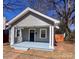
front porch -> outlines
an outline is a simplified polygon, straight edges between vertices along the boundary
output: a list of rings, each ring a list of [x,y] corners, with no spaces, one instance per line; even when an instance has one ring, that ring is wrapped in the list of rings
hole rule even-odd
[[[38,49],[50,51],[53,49],[51,48],[49,48],[49,43],[45,43],[37,42],[23,42],[15,44],[11,47],[13,47],[16,49],[21,50],[22,50],[35,49],[35,48]]]
[[[28,49],[32,49],[33,48],[34,49],[34,48],[37,48],[37,49],[48,50],[49,51],[49,50],[53,50],[54,49],[54,27],[52,26],[45,27],[43,26],[43,27],[29,27],[29,28],[27,28],[27,31],[26,28],[17,27],[17,28],[19,28],[20,31],[19,31],[19,34],[16,32],[16,27],[14,27],[11,29],[11,41],[10,42],[11,47],[15,48],[15,49],[18,49],[18,50],[28,50]],[[48,36],[44,38],[42,38],[40,39],[40,33],[39,32],[40,32],[40,29],[42,29],[43,28],[43,31],[44,29],[47,29],[46,33],[47,32],[45,36]],[[29,29],[32,30],[32,33],[33,35],[31,36],[31,34],[29,34],[30,32]],[[32,40],[31,40],[31,37],[32,37]],[[24,34],[23,31],[24,31]],[[35,30],[33,31],[33,30]],[[29,35],[30,35],[30,36]],[[44,36],[44,35],[43,36]]]

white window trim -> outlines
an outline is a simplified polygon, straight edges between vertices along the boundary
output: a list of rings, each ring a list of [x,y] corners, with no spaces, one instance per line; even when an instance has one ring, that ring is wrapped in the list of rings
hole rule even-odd
[[[29,28],[29,30],[28,41],[30,41],[30,30],[32,30],[36,31],[36,29],[34,28]],[[35,32],[34,35],[34,42],[36,38]]]
[[[45,28],[41,28],[40,31],[40,38],[42,39],[46,39],[47,37],[47,29]],[[44,30],[45,30],[45,38],[42,38],[41,35],[41,31]]]
[[[19,29],[20,33],[19,31],[19,36],[21,36],[21,29],[15,28],[15,37],[19,37],[16,35],[18,34],[17,32]]]

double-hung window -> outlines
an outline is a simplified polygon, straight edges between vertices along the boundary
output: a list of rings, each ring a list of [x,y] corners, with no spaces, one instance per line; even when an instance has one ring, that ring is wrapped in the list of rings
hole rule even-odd
[[[40,29],[40,38],[44,39],[47,38],[47,29]]]
[[[15,37],[16,39],[19,35],[20,37],[20,30],[15,28]]]
[[[20,36],[20,30],[17,30],[17,37]]]

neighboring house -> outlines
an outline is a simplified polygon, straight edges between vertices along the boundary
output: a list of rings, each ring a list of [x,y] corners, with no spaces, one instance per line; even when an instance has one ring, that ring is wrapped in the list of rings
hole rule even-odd
[[[3,17],[3,43],[9,42],[9,33],[8,29],[5,28],[7,27],[6,22],[7,22],[6,17]]]
[[[16,49],[20,49],[27,50],[29,48],[35,48],[50,49],[54,49],[54,30],[55,24],[57,24],[61,22],[57,20],[47,16],[35,10],[28,7],[29,8],[27,8],[22,12],[6,24],[12,27],[10,28],[9,33],[9,38],[11,47],[15,48]]]

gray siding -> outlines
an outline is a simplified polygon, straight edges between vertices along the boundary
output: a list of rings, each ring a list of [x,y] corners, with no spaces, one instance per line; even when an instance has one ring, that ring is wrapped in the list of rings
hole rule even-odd
[[[30,41],[30,39],[29,39],[29,29],[33,28],[36,29],[37,35],[36,35],[35,40],[34,40],[35,42],[49,42],[49,33],[48,32],[49,32],[49,29],[47,28],[49,26],[51,25],[48,23],[49,21],[47,21],[47,19],[44,18],[39,16],[39,15],[36,15],[36,14],[31,13],[25,16],[24,18],[18,20],[17,22],[15,22],[15,24],[13,25],[14,27],[23,27],[24,29],[22,29],[22,41]],[[41,39],[39,36],[40,36],[39,34],[40,34],[40,28],[46,28],[47,29],[47,38],[46,39]],[[15,42],[17,42],[17,38],[15,38]],[[45,26],[43,27],[43,26]],[[47,26],[47,27],[46,27]]]
[[[42,21],[40,17],[36,17],[35,15],[30,15],[32,14],[29,15],[22,20],[16,24],[16,26],[25,27],[38,26],[49,26],[49,24],[43,21]]]
[[[28,41],[28,29],[26,28],[24,29],[22,29],[22,41]]]
[[[34,30],[35,29],[37,33],[36,35],[35,33],[35,37],[34,41],[37,42],[49,42],[49,28],[47,27],[39,27],[35,28],[33,27]],[[22,37],[23,41],[30,41],[29,36],[29,29],[31,29],[33,28],[26,28],[22,30]],[[47,29],[47,38],[45,39],[41,39],[40,36],[40,29],[43,28]]]
[[[36,29],[37,33],[35,41],[38,42],[49,42],[49,28],[43,27],[38,28]],[[47,38],[45,39],[41,39],[40,36],[40,29],[43,28],[47,29]]]

